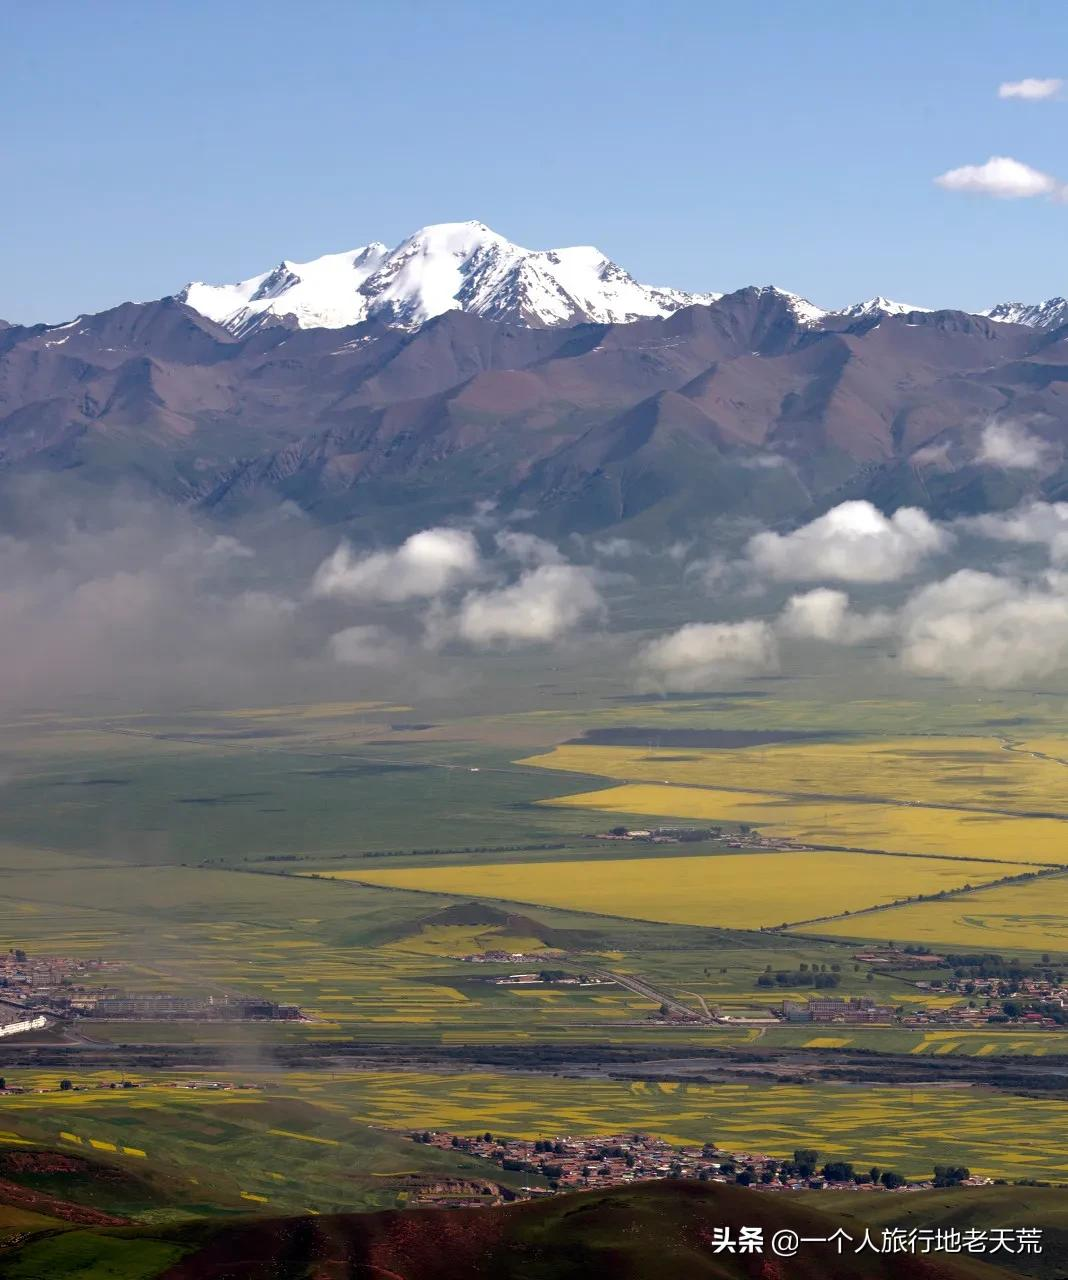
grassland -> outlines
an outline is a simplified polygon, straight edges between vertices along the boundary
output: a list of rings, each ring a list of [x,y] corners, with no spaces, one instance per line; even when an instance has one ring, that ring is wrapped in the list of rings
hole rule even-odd
[[[189,1251],[183,1244],[175,1241],[127,1236],[118,1233],[86,1232],[52,1234],[22,1247],[4,1266],[4,1280],[40,1280],[44,1277],[86,1277],[96,1280],[148,1280],[164,1273]]]
[[[860,910],[911,896],[936,893],[995,878],[999,867],[993,863],[820,852],[798,853],[726,854],[707,857],[660,857],[544,863],[484,863],[466,868],[427,867],[365,872],[337,872],[337,877],[356,876],[368,883],[463,896],[477,896],[671,923],[757,929],[796,920]]]
[[[152,1217],[157,1203],[178,1193],[188,1216],[243,1212],[253,1206],[281,1212],[330,1212],[395,1206],[404,1175],[419,1173],[485,1175],[485,1166],[372,1129],[348,1116],[344,1092],[319,1075],[269,1081],[268,1088],[231,1091],[191,1090],[160,1083],[116,1091],[106,1087],[107,1074],[77,1078],[78,1090],[0,1097],[0,1151],[29,1143],[107,1161],[126,1176],[94,1189],[95,1207],[139,1218]],[[20,1073],[19,1081],[55,1088],[51,1073]],[[145,1177],[150,1179],[156,1195],[146,1194]]]
[[[339,858],[369,850],[535,844],[572,839],[586,829],[583,816],[536,806],[560,788],[542,773],[512,766],[516,751],[490,741],[420,741],[389,726],[405,721],[396,709],[371,708],[326,718],[282,717],[182,717],[72,725],[61,722],[17,726],[0,733],[0,765],[5,769],[5,808],[0,818],[0,841],[27,850],[69,852],[92,859],[136,864],[237,863],[279,856]]]

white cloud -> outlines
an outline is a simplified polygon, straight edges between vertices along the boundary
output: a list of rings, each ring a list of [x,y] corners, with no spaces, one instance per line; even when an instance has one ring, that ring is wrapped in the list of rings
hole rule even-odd
[[[433,598],[459,584],[478,577],[482,569],[477,542],[470,531],[440,527],[424,530],[411,536],[397,549],[357,555],[349,544],[343,542],[319,567],[314,576],[312,589],[313,595],[356,601],[376,601],[394,603],[415,599]]]
[[[599,556],[606,558],[628,558],[636,554],[639,549],[639,544],[632,540],[624,537],[615,536],[599,540],[593,542],[593,550]]]
[[[950,447],[948,442],[924,445],[912,453],[909,460],[914,466],[929,466],[939,468],[951,468]]]
[[[1061,185],[1056,178],[1010,157],[994,156],[982,165],[968,165],[950,170],[935,179],[936,184],[948,190],[1005,199],[1021,199],[1056,195],[1061,189]]]
[[[551,542],[530,533],[511,530],[504,530],[495,535],[496,546],[507,556],[525,565],[533,565],[564,562],[564,558],[557,547]]]
[[[471,592],[463,600],[454,618],[432,625],[431,638],[438,641],[451,635],[480,648],[499,644],[507,647],[554,641],[602,613],[605,605],[591,570],[568,564],[542,564],[523,573],[516,582],[492,591]]]
[[[1050,503],[1034,501],[1008,512],[962,518],[956,523],[972,532],[999,541],[1021,544],[1045,544],[1053,564],[1068,564],[1068,503]]]
[[[778,648],[773,628],[766,622],[755,619],[732,623],[691,623],[648,644],[639,656],[643,671],[662,688],[680,690],[696,690],[717,680],[742,678],[774,671],[778,668]]]
[[[933,522],[919,508],[900,508],[889,518],[867,501],[847,501],[786,536],[768,531],[753,536],[747,545],[748,558],[758,570],[778,580],[793,581],[840,580],[850,582],[894,582],[913,572],[924,559],[949,547],[953,536]]]
[[[1018,81],[1003,82],[998,88],[998,98],[1005,99],[1044,100],[1059,97],[1064,86],[1064,80],[1057,78],[1025,78]]]
[[[378,625],[354,625],[331,636],[328,643],[330,653],[334,660],[345,665],[380,667],[396,666],[401,660],[405,646],[395,634]]]
[[[1018,424],[1009,422],[990,424],[983,429],[977,461],[981,464],[1004,468],[1027,470],[1039,469],[1049,460],[1053,451],[1048,442],[1034,435]]]
[[[743,468],[759,470],[783,468],[791,466],[788,460],[780,454],[770,453],[764,453],[746,457],[740,457],[735,460]]]
[[[1068,530],[1068,503],[1048,503],[1040,501],[1034,501],[1007,512],[986,514],[979,516],[962,518],[958,523],[971,530],[996,540],[1020,543],[1045,543]]]
[[[864,615],[853,611],[848,595],[844,592],[827,588],[818,588],[806,593],[794,595],[787,601],[776,625],[783,635],[801,639],[810,639],[845,645],[859,644],[892,633],[895,624],[893,614],[880,609]]]
[[[963,570],[917,591],[903,608],[901,663],[908,670],[918,674],[943,676],[961,684],[1007,687],[1063,669],[1068,661],[1068,596],[1063,579],[1054,576],[1036,585],[972,570]]]

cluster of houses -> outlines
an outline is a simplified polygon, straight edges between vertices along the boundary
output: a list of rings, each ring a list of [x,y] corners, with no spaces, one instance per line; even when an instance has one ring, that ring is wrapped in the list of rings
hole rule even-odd
[[[102,990],[73,997],[69,1003],[70,1010],[81,1017],[117,1021],[209,1021],[300,1020],[303,1015],[297,1006],[280,1004],[260,998],[173,995],[169,993],[127,993],[111,990]]]
[[[781,838],[763,837],[754,829],[710,827],[695,828],[685,827],[628,828],[623,826],[617,826],[606,831],[595,833],[587,837],[600,841],[618,841],[657,844],[675,844],[714,840],[729,848],[749,850],[756,849],[782,850],[787,848],[797,851],[809,850],[809,846]]]
[[[97,973],[104,968],[105,962],[95,959],[85,959],[48,955],[32,955],[20,948],[11,947],[5,952],[0,952],[0,1039],[45,1029],[52,1025],[54,1017],[68,1007],[71,997],[89,990],[81,980]]]
[[[612,979],[581,973],[572,973],[561,970],[540,970],[531,972],[511,973],[486,979],[493,985],[513,986],[548,985],[590,987],[594,986],[615,985]]]
[[[841,1180],[802,1169],[780,1158],[758,1153],[732,1153],[711,1144],[678,1147],[651,1135],[637,1133],[607,1137],[566,1137],[542,1140],[495,1137],[490,1134],[463,1136],[441,1131],[422,1131],[407,1135],[414,1141],[483,1158],[508,1171],[539,1174],[547,1183],[522,1188],[531,1197],[555,1192],[675,1178],[737,1183],[762,1191],[839,1189],[874,1192],[931,1188],[933,1182],[909,1182],[895,1177],[885,1182],[871,1179],[870,1173],[853,1174],[849,1164],[826,1165],[827,1173],[848,1171],[850,1176]],[[967,1175],[957,1185],[989,1185],[990,1178]]]
[[[156,992],[126,992],[98,984],[101,976],[114,963],[102,960],[31,954],[15,947],[0,953],[0,1037],[43,1029],[57,1020],[84,1018],[123,1021],[181,1020],[204,1021],[298,1020],[304,1016],[298,1006],[278,1004],[264,999],[207,995],[187,996]]]
[[[456,958],[463,962],[478,964],[519,964],[543,961],[558,960],[564,953],[560,950],[555,950],[524,952],[512,952],[501,950],[489,950],[482,952],[462,955]]]
[[[107,967],[107,962],[99,959],[88,959],[49,955],[33,955],[20,948],[13,948],[0,953],[0,997],[6,1004],[26,1006],[51,1004],[90,989],[83,985],[83,980],[95,976]]]

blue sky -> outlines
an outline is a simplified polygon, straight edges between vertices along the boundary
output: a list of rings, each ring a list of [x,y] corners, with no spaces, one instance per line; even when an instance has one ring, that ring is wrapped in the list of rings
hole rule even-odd
[[[978,308],[1003,299],[1033,300],[1068,291],[1064,262],[1068,204],[1046,196],[1009,200],[942,189],[935,176],[1000,154],[1068,182],[1068,100],[1001,100],[998,84],[1027,77],[1068,77],[1068,7],[1059,0],[941,0],[937,3],[813,0],[764,3],[482,0],[358,2],[42,0],[4,6],[0,21],[0,175],[6,255],[0,282],[0,317],[46,322],[176,290],[189,278],[223,281],[377,239],[392,244],[424,223],[477,218],[531,249],[593,242],[646,282],[705,290],[774,282],[830,307],[879,293],[918,304]]]

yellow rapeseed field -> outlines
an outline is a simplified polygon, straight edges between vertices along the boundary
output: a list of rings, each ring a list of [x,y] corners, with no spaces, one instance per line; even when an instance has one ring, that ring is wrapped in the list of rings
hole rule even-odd
[[[982,860],[1046,864],[1068,864],[1068,822],[931,808],[913,804],[883,805],[826,800],[795,800],[782,796],[682,786],[636,783],[560,797],[543,803],[601,810],[615,814],[746,823],[759,827],[763,834],[814,844],[829,844],[899,853],[938,854]]]
[[[380,885],[544,905],[662,922],[752,929],[858,910],[914,895],[931,893],[989,881],[1004,873],[1005,868],[991,863],[828,852],[806,853],[759,853],[680,857],[667,854],[654,857],[432,867],[334,873],[337,878],[354,878]]]
[[[909,905],[865,916],[860,921],[843,920],[820,926],[820,935],[890,939],[900,943],[914,942],[944,947],[956,946],[985,949],[1011,954],[1020,951],[1068,953],[1068,876],[1057,876],[1019,885],[993,886],[956,899]]]
[[[905,799],[921,804],[974,806],[1020,813],[1068,811],[1068,768],[1060,761],[1068,759],[1068,738],[1016,742],[990,737],[924,736],[826,742],[793,742],[732,749],[666,748],[567,744],[520,763],[632,781],[672,782],[730,789],[742,787],[798,797],[812,796]]]
[[[812,1145],[825,1155],[856,1160],[863,1168],[875,1161],[913,1176],[929,1172],[935,1163],[961,1162],[989,1177],[1042,1177],[1061,1182],[1068,1174],[1068,1161],[1049,1137],[1068,1125],[1068,1102],[1058,1098],[1027,1098],[939,1088],[866,1087],[681,1083],[670,1092],[642,1082],[491,1075],[487,1073],[446,1074],[395,1072],[349,1074],[338,1079],[354,1119],[397,1129],[431,1124],[462,1133],[483,1131],[534,1138],[571,1134],[615,1134],[636,1131],[653,1132],[677,1143],[714,1140],[731,1149],[785,1156],[799,1146]]]

